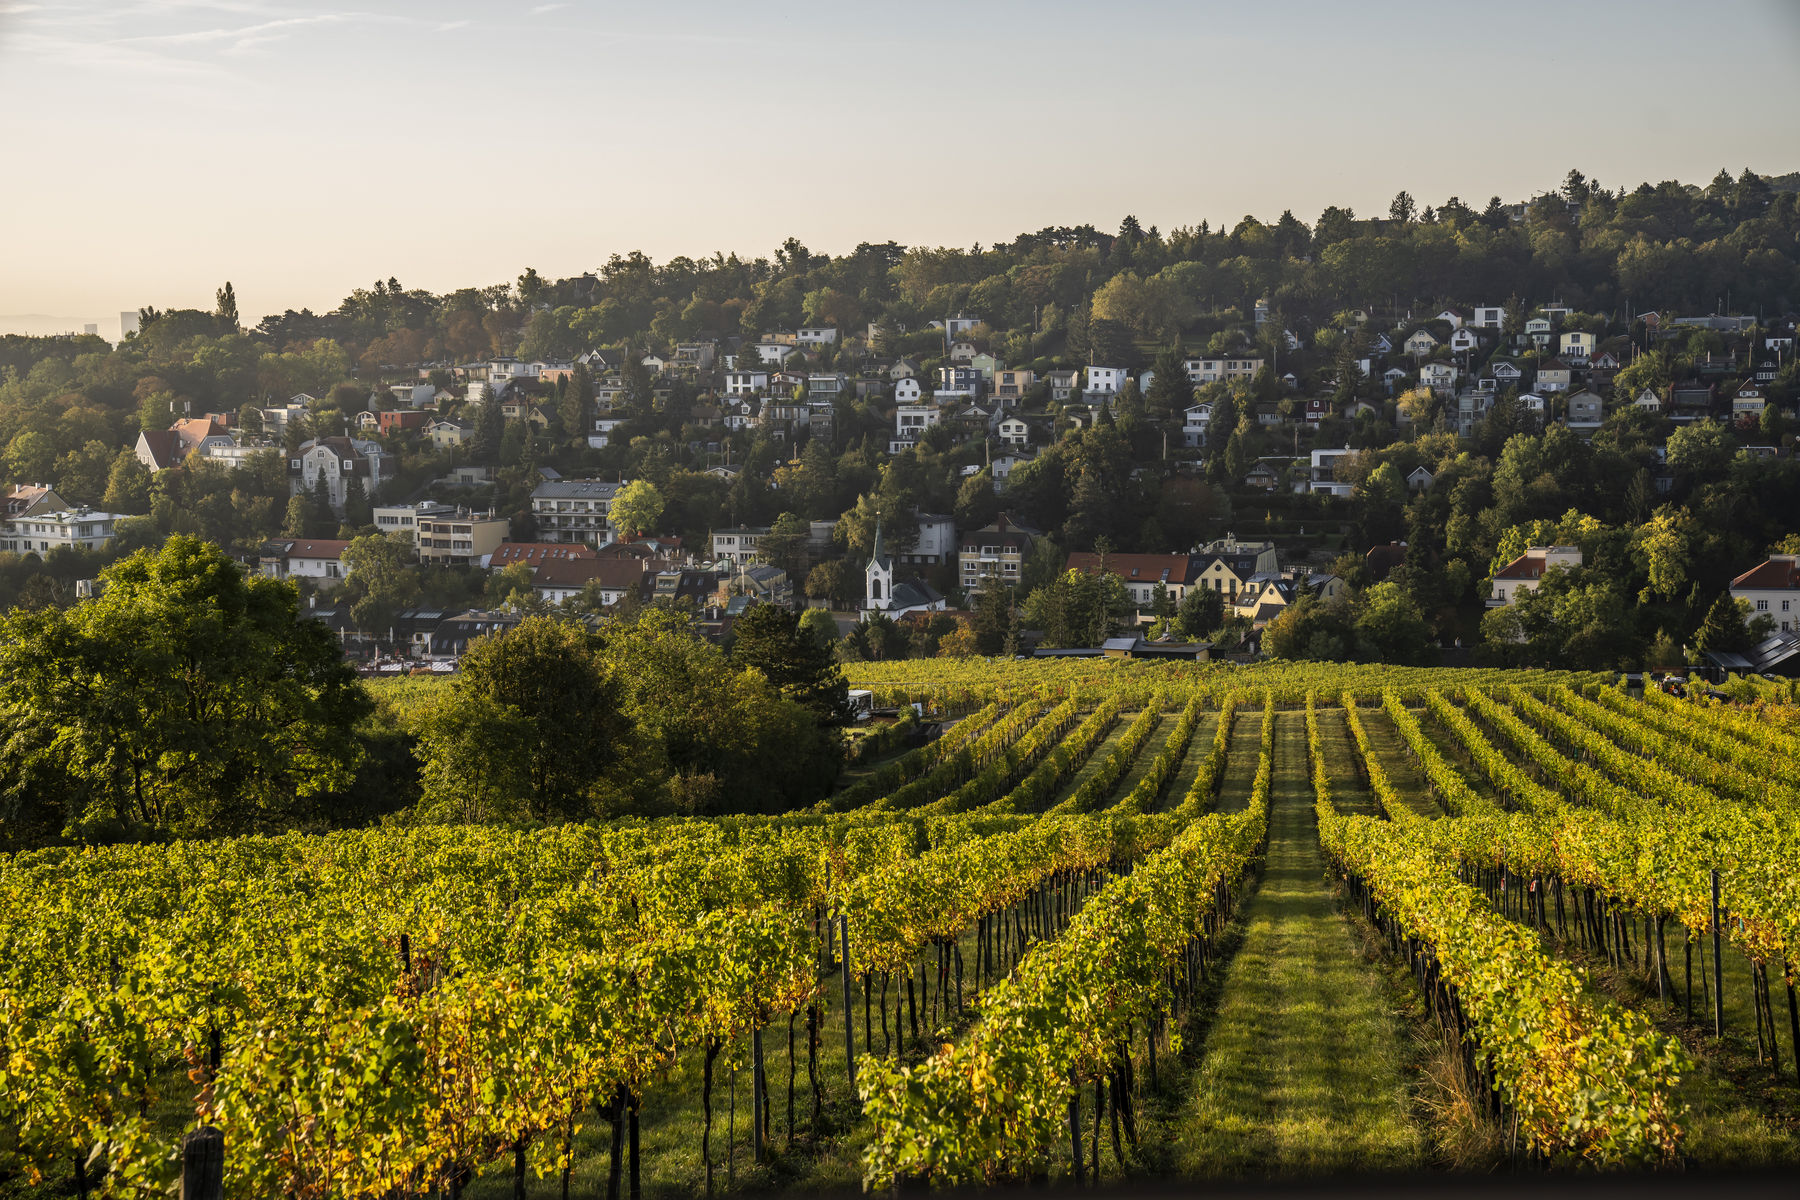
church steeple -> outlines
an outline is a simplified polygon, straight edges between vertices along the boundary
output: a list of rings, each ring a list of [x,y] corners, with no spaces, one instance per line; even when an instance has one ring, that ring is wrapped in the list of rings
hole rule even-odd
[[[891,606],[894,583],[892,564],[886,553],[879,514],[872,549],[872,557],[865,569],[866,598],[864,607],[877,610],[886,610]]]
[[[887,566],[881,522],[879,513],[872,548],[872,563],[883,567]]]

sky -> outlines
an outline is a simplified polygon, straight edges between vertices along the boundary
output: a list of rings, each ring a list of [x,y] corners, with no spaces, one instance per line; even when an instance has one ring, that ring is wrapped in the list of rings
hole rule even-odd
[[[512,281],[528,266],[553,279],[596,268],[614,253],[768,255],[788,235],[829,254],[869,241],[969,246],[1056,224],[1114,228],[1127,212],[1163,228],[1293,212],[1310,223],[1329,203],[1376,215],[1403,187],[1424,204],[1529,198],[1577,167],[1607,187],[1670,179],[1703,184],[1720,170],[1800,171],[1800,0],[1615,0],[1416,3],[926,0],[905,4],[439,0],[432,4],[379,0],[0,0],[0,332],[58,332],[93,322],[113,337],[123,309],[212,306],[214,290],[231,279],[246,324],[290,307],[324,311],[377,277],[438,291]]]

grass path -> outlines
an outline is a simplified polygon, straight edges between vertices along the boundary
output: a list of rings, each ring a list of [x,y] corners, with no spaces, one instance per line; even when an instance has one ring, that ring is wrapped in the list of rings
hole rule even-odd
[[[1217,725],[1218,710],[1209,710],[1203,713],[1195,728],[1182,763],[1178,766],[1158,803],[1152,811],[1168,811],[1180,805],[1186,797],[1210,754]]]
[[[1104,738],[1096,744],[1078,770],[1067,779],[1047,804],[1046,809],[1053,808],[1074,794],[1099,768],[1109,757],[1137,717],[1139,712],[1122,712]]]
[[[1374,816],[1377,812],[1371,791],[1360,769],[1353,737],[1349,729],[1344,708],[1318,710],[1317,720],[1334,803],[1339,810],[1347,813]]]
[[[1390,715],[1378,705],[1359,706],[1359,714],[1377,759],[1401,797],[1414,811],[1428,818],[1440,818],[1444,813],[1427,788],[1424,778],[1402,739]]]
[[[1416,1169],[1424,1164],[1427,1140],[1413,1113],[1406,1071],[1405,1032],[1388,1006],[1383,979],[1361,956],[1326,878],[1305,770],[1304,714],[1278,713],[1268,861],[1261,886],[1244,910],[1245,939],[1232,964],[1186,1100],[1166,1132],[1169,1142],[1154,1154],[1184,1177],[1263,1177]],[[1252,714],[1245,720],[1253,736],[1260,721]]]
[[[1148,772],[1165,745],[1167,739],[1176,726],[1180,713],[1176,710],[1165,712],[1140,749],[1131,767],[1115,786],[1111,794],[1100,802],[1098,809],[1104,809],[1122,800],[1131,793]]]
[[[1247,806],[1259,762],[1263,715],[1260,708],[1237,711],[1231,730],[1226,764],[1214,810],[1227,813],[1243,811]]]

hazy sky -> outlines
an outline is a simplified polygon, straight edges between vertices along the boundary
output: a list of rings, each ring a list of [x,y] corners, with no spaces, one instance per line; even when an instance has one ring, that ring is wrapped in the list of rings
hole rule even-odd
[[[328,309],[353,287],[390,276],[433,291],[512,280],[528,265],[553,278],[593,268],[614,252],[767,254],[788,234],[831,254],[868,240],[970,245],[1055,223],[1115,227],[1126,211],[1162,228],[1292,210],[1309,223],[1330,202],[1379,213],[1401,187],[1425,203],[1526,198],[1577,166],[1608,186],[1671,178],[1703,183],[1720,169],[1800,170],[1800,0],[1440,3],[922,2],[878,5],[350,0],[347,4],[248,0],[0,0],[0,330],[89,321],[116,336],[118,311],[143,305],[211,307],[214,288],[231,278],[247,323],[286,307]]]

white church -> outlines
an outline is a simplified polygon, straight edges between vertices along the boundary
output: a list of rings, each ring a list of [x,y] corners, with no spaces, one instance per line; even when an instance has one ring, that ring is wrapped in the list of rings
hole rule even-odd
[[[945,599],[922,580],[915,577],[895,578],[893,558],[886,553],[881,525],[878,517],[871,558],[865,569],[865,611],[881,611],[895,618],[913,612],[943,611],[947,607]]]

